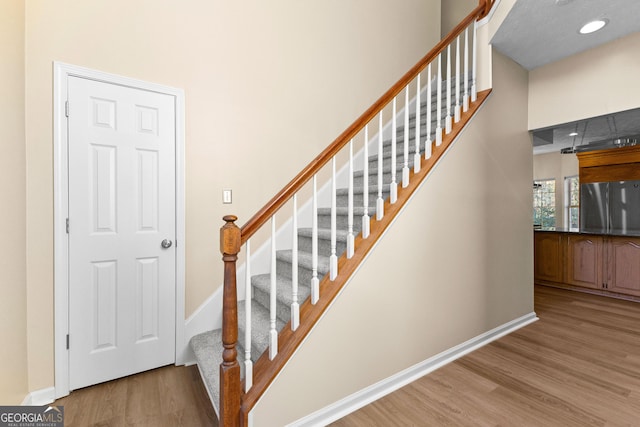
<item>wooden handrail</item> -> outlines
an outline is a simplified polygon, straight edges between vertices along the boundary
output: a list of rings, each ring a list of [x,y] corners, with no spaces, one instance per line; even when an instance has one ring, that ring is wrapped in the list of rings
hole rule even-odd
[[[246,223],[241,229],[241,243],[243,244],[259,229],[295,194],[354,137],[386,106],[423,70],[476,19],[485,15],[495,0],[479,0],[480,4],[424,57],[404,75],[383,95],[321,153],[313,160],[292,180]]]
[[[489,14],[495,2],[495,0],[479,0],[479,5],[484,7],[484,11],[483,12],[478,18],[478,19],[482,19],[483,18]]]

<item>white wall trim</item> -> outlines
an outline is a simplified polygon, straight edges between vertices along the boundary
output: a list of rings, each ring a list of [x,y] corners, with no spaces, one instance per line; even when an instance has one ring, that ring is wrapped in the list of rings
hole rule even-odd
[[[176,125],[175,129],[176,147],[176,311],[175,363],[182,365],[187,345],[184,332],[185,280],[185,113],[184,90],[59,62],[53,62],[54,80],[53,111],[54,189],[54,349],[55,399],[69,394],[69,355],[66,346],[66,336],[68,332],[68,276],[68,236],[66,232],[65,220],[68,216],[68,172],[67,141],[68,133],[64,107],[68,91],[68,78],[73,76],[151,91],[173,96],[175,100]]]
[[[41,406],[49,404],[55,401],[55,388],[53,387],[42,389],[31,392],[26,396],[21,405],[24,406]]]
[[[351,395],[292,423],[288,426],[317,426],[326,425],[337,420],[358,409],[394,391],[487,344],[538,320],[534,311],[477,336],[461,344],[443,352]]]

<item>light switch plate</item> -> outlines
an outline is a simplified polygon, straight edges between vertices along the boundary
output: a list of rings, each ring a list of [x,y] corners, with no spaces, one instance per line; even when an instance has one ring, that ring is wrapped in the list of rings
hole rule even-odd
[[[223,189],[223,204],[231,204],[232,202],[232,190],[230,189]]]

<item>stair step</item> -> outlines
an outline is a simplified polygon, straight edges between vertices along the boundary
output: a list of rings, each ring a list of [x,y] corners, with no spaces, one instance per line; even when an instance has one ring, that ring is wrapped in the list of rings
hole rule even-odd
[[[270,318],[270,310],[256,301],[252,299],[251,308],[251,358],[255,362],[269,346]],[[244,301],[238,303],[238,342],[244,345],[246,330],[246,325],[245,321],[246,317],[245,306]],[[284,327],[285,322],[276,317],[276,330],[279,331]],[[244,359],[244,353],[241,358]]]
[[[347,196],[340,202],[337,201],[336,218],[337,229],[342,230],[348,230],[348,217]],[[318,208],[318,227],[321,228],[330,229],[331,225],[331,208]],[[361,205],[356,205],[354,202],[353,225],[353,232],[356,236],[361,230],[361,223],[359,218],[364,214],[364,207]],[[343,206],[341,202],[345,202]]]
[[[293,303],[292,286],[292,280],[281,276],[277,276],[276,283],[277,289],[276,296],[277,300],[276,309],[278,318],[286,323],[291,319],[291,304]],[[270,274],[261,274],[252,277],[251,281],[253,288],[253,298],[265,307],[269,307],[270,301],[270,287],[271,281]],[[301,305],[310,296],[310,288],[309,283],[298,283],[298,303]]]
[[[310,252],[299,251],[298,258],[298,275],[300,283],[310,283],[312,276],[312,257]],[[283,250],[277,251],[276,262],[276,270],[277,274],[289,279],[291,279],[292,261],[292,250]],[[325,256],[319,255],[318,260],[317,276],[321,280],[323,276],[329,272],[329,257]]]
[[[329,256],[331,255],[331,228],[318,228],[318,252],[320,255]],[[298,232],[299,237],[298,244],[299,251],[311,252],[312,248],[312,228],[300,228]],[[339,257],[346,249],[348,233],[345,226],[344,228],[340,227],[341,224],[337,224],[337,216],[336,219],[336,253]]]
[[[220,386],[219,367],[222,362],[222,353],[224,349],[222,342],[222,331],[217,329],[199,334],[191,338],[190,345],[195,355],[197,365],[202,377],[205,386],[209,394],[217,414],[219,414],[219,403],[220,399],[219,392]]]
[[[392,181],[391,176],[391,165],[387,163],[388,164],[383,164],[383,185],[387,185]],[[370,169],[369,171],[368,180],[369,186],[373,185],[377,185],[378,181],[378,171],[377,164],[375,169]],[[363,187],[364,181],[364,175],[363,171],[358,171],[358,174],[354,174],[354,187]],[[396,182],[400,182],[402,178],[402,167],[396,168]]]

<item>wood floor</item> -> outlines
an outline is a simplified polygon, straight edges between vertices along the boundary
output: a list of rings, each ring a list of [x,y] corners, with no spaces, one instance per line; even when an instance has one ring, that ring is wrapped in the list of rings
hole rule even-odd
[[[472,353],[405,387],[333,423],[333,427],[418,426],[564,426],[640,426],[640,303],[614,299],[564,290],[537,286],[535,292],[535,310],[541,320]],[[218,426],[217,420],[195,367],[175,367],[171,366],[76,391],[54,403],[65,406],[65,427],[83,426]]]
[[[478,350],[332,424],[333,427],[386,426],[640,426],[640,303],[619,300],[569,291],[537,286],[535,292],[535,308],[539,321]]]
[[[118,427],[122,426],[175,427],[182,426],[187,427],[218,426],[218,421],[195,366],[185,367],[168,366],[121,379],[74,391],[67,397],[57,400],[54,405],[64,405],[65,427]]]

